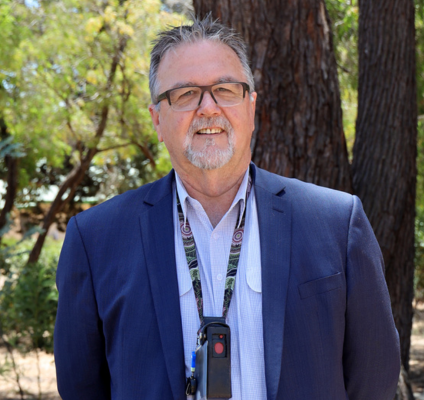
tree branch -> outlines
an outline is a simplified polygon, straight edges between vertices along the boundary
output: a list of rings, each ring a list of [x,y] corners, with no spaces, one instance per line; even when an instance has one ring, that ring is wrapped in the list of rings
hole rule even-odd
[[[148,147],[137,142],[133,142],[133,144],[137,146],[142,152],[146,157],[154,168],[156,167],[156,163],[152,154],[148,148]]]
[[[351,71],[342,65],[338,63],[337,62],[337,66],[344,72],[350,74],[351,72]]]
[[[112,87],[116,73],[117,68],[119,64],[122,54],[125,48],[128,40],[124,37],[120,37],[119,44],[116,49],[112,62],[110,70],[105,89],[105,92],[108,93]],[[103,134],[106,127],[108,117],[109,109],[109,105],[107,102],[102,108],[100,121],[94,138],[100,138]]]
[[[98,149],[97,153],[103,152],[120,148],[126,147],[130,145],[134,145],[136,143],[130,142],[126,143],[113,146],[107,147],[109,148]]]

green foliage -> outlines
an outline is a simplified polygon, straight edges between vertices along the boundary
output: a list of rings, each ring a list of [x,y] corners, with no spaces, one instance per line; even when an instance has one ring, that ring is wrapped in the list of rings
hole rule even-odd
[[[330,19],[332,23],[334,49],[338,65],[340,69],[339,72],[344,79],[341,83],[345,83],[350,87],[357,89],[357,74],[358,58],[357,45],[359,10],[357,0],[327,0],[326,3]],[[350,76],[344,75],[349,73]]]
[[[424,0],[415,0],[415,7],[416,13],[415,17],[416,39],[416,67],[417,89],[417,95],[418,115],[424,115]]]
[[[415,231],[415,293],[417,300],[424,301],[424,122],[420,121],[418,124],[418,137],[417,160],[417,167],[418,171],[417,180],[416,210]]]
[[[357,112],[358,61],[358,53],[357,49],[359,8],[357,0],[327,0],[326,4],[332,25],[333,35],[333,43],[338,69],[338,73],[343,115],[343,125],[349,154],[351,159],[355,137],[355,128]]]
[[[39,262],[35,264],[26,264],[26,254],[31,245],[28,239],[14,242],[9,239],[6,244],[6,251],[2,249],[0,253],[0,270],[2,274],[0,282],[0,338],[7,350],[6,358],[0,365],[0,375],[12,375],[22,399],[24,398],[24,391],[21,384],[21,373],[15,361],[15,351],[25,354],[31,351],[35,351],[37,358],[38,384],[38,399],[42,398],[40,382],[41,378],[41,373],[38,355],[39,350],[53,352],[53,334],[58,298],[58,294],[55,284],[56,267],[61,244],[49,243]],[[11,248],[16,250],[12,255]]]
[[[14,143],[13,141],[13,137],[9,137],[0,141],[0,158],[3,158],[8,155],[16,158],[20,158],[24,156],[25,156],[25,154],[22,150],[22,145],[19,143]]]
[[[415,276],[416,298],[422,302],[424,299],[424,117],[423,119],[424,111],[424,0],[415,0],[416,12],[416,16],[415,20],[416,26],[416,62],[417,94],[417,105],[419,118],[418,127],[417,167],[418,171],[417,180],[416,212],[415,235],[415,244],[416,248],[415,259],[415,265],[416,269]]]
[[[4,278],[4,283],[0,290],[0,322],[1,332],[6,336],[9,343],[15,348],[24,353],[36,349],[42,349],[46,351],[52,351],[52,337],[57,306],[58,293],[55,284],[55,277],[61,242],[50,240],[47,244],[39,263],[27,265],[26,260],[27,253],[33,244],[28,235],[18,241],[8,239],[6,248],[0,250],[3,257],[3,263],[0,267],[0,271]]]
[[[95,147],[99,151],[94,160],[95,165],[113,164],[115,160],[125,160],[128,164],[135,157],[142,157],[147,161],[146,152],[150,153],[151,159],[168,156],[159,152],[157,139],[152,127],[147,107],[150,101],[148,87],[148,65],[150,46],[155,33],[169,23],[179,23],[180,17],[161,11],[160,0],[142,0],[110,1],[77,0],[39,1],[29,4],[17,0],[0,3],[0,117],[4,118],[11,135],[22,145],[26,155],[20,162],[19,183],[21,190],[18,199],[21,204],[35,199],[42,193],[42,188],[54,184],[59,185],[74,166],[80,162],[89,149]],[[163,174],[152,164],[150,169],[144,169],[152,180]],[[107,120],[105,132],[99,136],[99,124],[105,111],[107,106]],[[55,175],[55,182],[44,178],[45,174]],[[170,162],[159,160],[159,165]]]
[[[29,252],[29,250],[24,251],[20,250],[21,245],[28,242],[28,241],[34,234],[38,233],[42,233],[43,231],[40,227],[34,226],[27,230],[23,235],[21,239],[12,243],[8,244],[3,241],[4,246],[0,246],[0,274],[8,274],[10,270],[10,266],[12,261],[15,257],[20,256]],[[6,217],[6,223],[4,227],[0,229],[0,238],[2,238],[10,229],[13,223],[11,219],[9,213]]]
[[[0,294],[0,322],[3,332],[7,337],[8,342],[16,349],[23,353],[37,349],[41,349],[49,352],[53,351],[53,334],[58,296],[55,284],[56,260],[46,264],[41,262],[12,269],[7,278]]]
[[[415,298],[420,301],[424,301],[424,211],[422,207],[417,208],[417,213],[415,221],[415,265],[416,267],[414,283],[415,289]]]

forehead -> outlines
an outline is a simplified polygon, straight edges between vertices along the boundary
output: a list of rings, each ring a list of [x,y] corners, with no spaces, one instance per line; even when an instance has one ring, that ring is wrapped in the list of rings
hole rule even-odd
[[[158,79],[160,92],[174,87],[188,84],[203,85],[213,84],[223,79],[237,81],[245,81],[245,76],[242,65],[235,51],[225,44],[208,40],[198,41],[199,42],[181,44],[174,48],[167,51],[161,61],[158,70]]]

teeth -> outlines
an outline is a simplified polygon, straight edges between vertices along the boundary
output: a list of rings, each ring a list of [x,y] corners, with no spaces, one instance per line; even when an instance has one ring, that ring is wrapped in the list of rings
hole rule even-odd
[[[203,134],[210,134],[219,133],[223,130],[219,128],[211,128],[213,129],[205,128],[207,129],[202,129],[198,131],[198,133]]]

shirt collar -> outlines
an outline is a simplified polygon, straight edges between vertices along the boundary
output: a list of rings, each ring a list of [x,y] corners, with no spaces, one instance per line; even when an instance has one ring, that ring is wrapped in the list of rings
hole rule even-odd
[[[242,216],[246,207],[246,203],[247,201],[246,196],[249,184],[251,186],[249,172],[249,167],[245,173],[242,182],[234,199],[229,209],[223,218],[239,203],[239,211],[238,224],[237,228],[239,228],[241,223]],[[184,225],[186,224],[187,216],[187,202],[192,202],[194,199],[190,197],[186,190],[182,181],[177,172],[175,170],[176,182],[176,187],[184,216]]]

